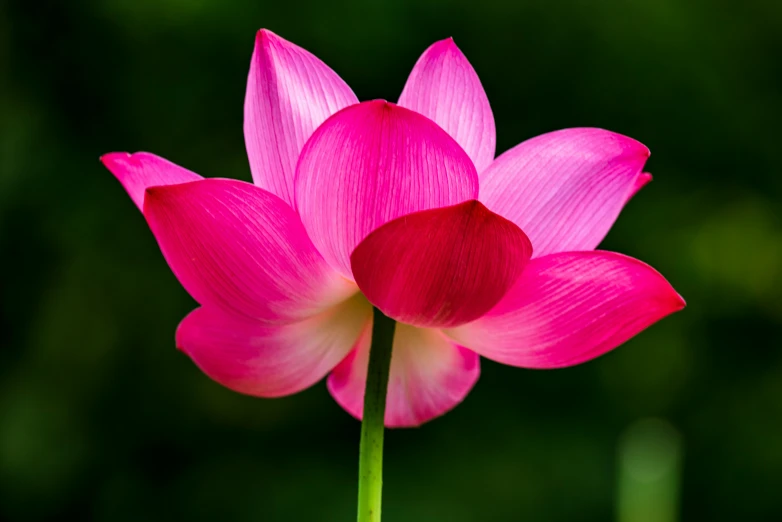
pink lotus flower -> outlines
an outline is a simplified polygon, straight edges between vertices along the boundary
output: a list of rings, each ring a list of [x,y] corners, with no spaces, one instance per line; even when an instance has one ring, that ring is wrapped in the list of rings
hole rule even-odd
[[[526,368],[557,368],[583,363],[612,349],[685,304],[661,274],[637,259],[595,250],[628,200],[652,178],[641,171],[650,152],[640,142],[608,131],[590,128],[560,130],[525,141],[495,159],[495,126],[488,99],[472,66],[450,38],[433,44],[416,63],[397,105],[383,101],[359,102],[347,84],[314,55],[263,29],[257,35],[245,100],[244,134],[254,184],[225,179],[207,179],[150,153],[109,153],[101,159],[141,209],[171,269],[200,306],[183,320],[176,333],[177,344],[210,378],[240,393],[273,398],[302,391],[328,375],[328,389],[337,402],[355,417],[361,418],[374,305],[399,323],[394,340],[385,422],[388,427],[415,426],[442,414],[461,402],[479,378],[479,356]]]

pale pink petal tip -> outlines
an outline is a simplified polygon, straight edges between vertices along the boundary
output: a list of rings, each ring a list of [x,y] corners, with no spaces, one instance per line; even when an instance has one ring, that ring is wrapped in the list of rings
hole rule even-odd
[[[451,37],[432,44],[418,60],[410,74],[399,100],[399,104],[429,117],[454,137],[469,155],[479,172],[486,168],[494,158],[496,139],[494,117],[486,94],[477,74],[461,50],[457,47]]]
[[[257,34],[249,73],[244,106],[244,136],[252,174],[255,184],[277,195],[290,205],[294,205],[294,185],[295,169],[301,149],[314,130],[328,117],[343,108],[358,102],[356,96],[345,82],[330,68],[313,54],[265,29],[260,29]]]
[[[454,326],[477,319],[494,306],[517,280],[532,255],[532,247],[526,235],[513,223],[491,212],[478,201],[472,200],[453,206],[422,211],[400,217],[373,231],[356,247],[351,256],[352,271],[357,284],[370,301],[387,315],[403,323],[425,327],[443,327]]]
[[[606,130],[590,128],[575,128],[548,133],[525,141],[497,158],[481,176],[481,200],[492,210],[511,220],[523,229],[531,239],[537,257],[556,252],[594,250],[607,234],[637,184],[644,165],[649,156],[649,149],[634,139]]]
[[[145,188],[152,186],[159,186],[183,183],[202,179],[202,177],[161,157],[145,152],[139,152],[132,154],[125,152],[114,152],[101,155],[100,160],[104,165],[120,182],[128,194],[139,209],[143,209]]]
[[[415,112],[382,100],[374,100],[345,108],[324,122],[316,131],[304,147],[297,167],[296,186],[296,204],[303,223],[314,243],[326,260],[346,277],[351,277],[350,255],[358,244],[371,232],[388,221],[413,212],[456,204],[477,197],[478,189],[477,173],[471,160],[456,142],[431,120]]]
[[[385,425],[390,428],[415,427],[444,414],[462,402],[479,378],[480,373],[479,356],[472,351],[452,343],[439,330],[418,328],[398,323],[394,341],[386,407]],[[336,367],[327,380],[328,389],[338,404],[358,420],[362,418],[371,329],[368,328],[363,334],[356,348]]]
[[[661,319],[684,308],[685,301],[658,272],[641,261],[611,252],[596,251],[554,254],[531,261],[517,283],[491,311],[476,321],[447,331],[453,338],[486,357],[505,364],[531,368],[557,368],[579,364],[599,356],[620,345]]]

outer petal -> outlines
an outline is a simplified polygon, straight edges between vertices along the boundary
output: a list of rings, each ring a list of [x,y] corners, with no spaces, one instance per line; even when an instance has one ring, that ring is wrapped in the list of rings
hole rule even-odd
[[[248,80],[244,111],[244,125],[245,141],[254,182],[259,186],[277,195],[290,204],[294,203],[293,184],[296,164],[302,147],[315,129],[328,117],[344,107],[358,102],[354,93],[338,75],[314,55],[267,30],[260,30],[257,34]]]
[[[156,155],[145,152],[139,152],[132,154],[125,152],[115,152],[103,155],[100,160],[106,167],[120,182],[128,194],[139,209],[143,209],[144,195],[146,187],[168,185],[183,183],[203,179],[198,175]]]
[[[480,374],[479,359],[477,354],[453,343],[438,330],[417,328],[398,323],[394,340],[385,417],[386,427],[414,427],[442,415],[460,403],[475,384]],[[366,329],[357,347],[332,372],[327,381],[328,389],[337,402],[354,417],[361,419],[370,345],[371,329]]]
[[[633,197],[645,186],[653,180],[652,174],[648,173],[640,173],[637,177],[629,195],[626,201],[628,201]]]
[[[487,96],[475,71],[464,55],[454,42],[452,37],[435,43],[426,50],[416,63],[407,81],[399,100],[399,104],[431,118],[450,134],[465,150],[474,162],[479,173],[486,168],[494,158],[496,139],[494,119]]]
[[[524,142],[500,156],[481,176],[481,200],[491,209],[519,225],[530,237],[537,257],[556,252],[592,250],[602,241],[636,186],[639,174],[650,153],[646,147],[633,139],[601,129],[582,128],[562,130],[542,135]]]
[[[356,296],[319,314],[299,322],[282,325],[269,325],[215,308],[198,308],[184,319],[177,330],[177,346],[190,356],[203,372],[219,383],[237,392],[264,397],[278,397],[304,390],[320,380],[348,354],[371,319],[371,308],[361,294]]]
[[[389,222],[369,234],[357,247],[351,256],[353,274],[359,287],[371,302],[389,316],[401,322],[417,326],[436,327],[454,326],[477,319],[491,309],[517,280],[532,255],[532,247],[526,235],[513,223],[491,212],[478,201],[472,200],[454,206],[417,212]]]
[[[351,276],[350,255],[359,242],[374,229],[397,217],[421,210],[451,205],[477,197],[478,183],[474,165],[458,144],[432,121],[410,110],[379,100],[351,106],[333,116],[318,128],[304,148],[297,168],[296,197],[298,210],[307,231],[318,249],[329,262],[347,277]]]
[[[207,179],[201,181],[147,189],[144,213],[167,261],[183,286],[199,303],[261,320],[280,321],[303,318],[321,310],[355,292],[355,286],[331,269],[312,245],[296,213],[279,198],[253,185],[235,180]]]
[[[481,319],[448,331],[451,337],[486,357],[505,364],[531,368],[555,368],[575,365],[595,358],[623,343],[660,319],[683,308],[685,303],[667,281],[651,267],[635,259],[611,252],[595,251],[554,254],[531,261],[514,287],[493,310]]]

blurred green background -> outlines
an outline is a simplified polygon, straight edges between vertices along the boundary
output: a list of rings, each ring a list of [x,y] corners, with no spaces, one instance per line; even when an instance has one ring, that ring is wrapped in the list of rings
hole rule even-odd
[[[559,371],[524,371],[484,361],[482,380],[459,408],[419,429],[388,433],[384,521],[398,521],[672,522],[676,515],[628,507],[627,502],[643,505],[649,465],[633,486],[633,460],[648,442],[626,442],[651,426],[651,449],[640,457],[674,470],[659,494],[684,521],[778,521],[782,515],[782,181],[778,149],[782,143],[782,3],[774,1],[682,0],[598,1],[410,0],[310,2],[187,0],[1,0],[0,5],[0,493],[0,519],[12,521],[70,520],[121,521],[354,521],[359,424],[337,406],[322,383],[301,394],[278,400],[259,400],[232,393],[207,379],[173,344],[175,326],[195,306],[168,269],[140,213],[97,158],[107,150],[149,150],[205,175],[250,179],[242,135],[243,96],[255,31],[264,26],[308,49],[334,68],[363,99],[396,99],[416,58],[433,41],[452,35],[478,71],[494,108],[500,152],[531,136],[563,127],[600,126],[638,138],[653,150],[647,169],[656,177],[628,206],[602,246],[643,259],[662,271],[689,303],[687,308],[595,362]],[[665,418],[669,424],[636,422],[647,417]]]

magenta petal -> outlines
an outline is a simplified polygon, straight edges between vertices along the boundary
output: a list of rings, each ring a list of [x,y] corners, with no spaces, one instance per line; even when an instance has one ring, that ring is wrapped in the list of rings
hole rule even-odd
[[[574,365],[593,359],[620,345],[662,318],[683,308],[684,301],[664,278],[651,267],[635,259],[611,252],[593,251],[554,254],[532,260],[516,284],[496,307],[481,319],[446,332],[456,341],[486,357],[508,365],[532,368],[556,368]]]
[[[143,209],[144,195],[146,187],[168,185],[183,183],[203,179],[198,175],[156,155],[144,152],[139,152],[132,154],[125,152],[115,152],[103,155],[100,160],[106,167],[120,182],[128,194],[139,209]]]
[[[292,206],[295,200],[293,187],[296,164],[302,147],[315,129],[327,118],[339,110],[358,101],[351,89],[337,74],[314,55],[267,30],[261,30],[257,34],[247,85],[244,112],[244,129],[246,146],[253,178],[255,184],[277,195]]]
[[[362,330],[367,329],[371,316],[371,308],[363,297],[357,296],[305,320],[282,325],[271,325],[213,308],[198,308],[184,319],[177,330],[177,346],[190,356],[199,368],[215,381],[237,392],[264,397],[275,397],[296,393],[318,382],[348,354],[355,344]]]
[[[653,180],[653,176],[649,173],[640,173],[637,177],[629,195],[627,199],[629,201],[633,197],[645,186]]]
[[[513,223],[490,211],[478,201],[472,200],[453,206],[416,212],[389,222],[369,234],[356,248],[351,257],[353,274],[357,284],[369,301],[390,317],[408,324],[425,327],[456,326],[476,319],[491,309],[517,280],[532,255],[532,247],[526,235]]]
[[[330,268],[313,246],[295,212],[279,198],[249,183],[223,179],[205,179],[197,182],[147,189],[144,213],[168,263],[186,290],[201,304],[267,321],[282,321],[302,318],[322,310],[356,291],[356,287]]]
[[[452,205],[477,197],[478,183],[475,168],[468,156],[450,136],[429,119],[414,112],[384,101],[371,101],[352,106],[337,113],[318,128],[304,148],[297,168],[296,189],[297,207],[303,223],[314,243],[325,259],[347,277],[351,277],[350,255],[356,246],[374,229],[393,219],[416,211]]]
[[[536,258],[555,252],[593,250],[602,241],[634,189],[649,152],[645,146],[630,138],[601,129],[581,128],[562,130],[542,135],[524,142],[503,154],[481,175],[480,199],[489,208],[514,222],[526,232],[533,244]]]
[[[473,387],[480,374],[479,358],[477,354],[453,343],[438,330],[417,328],[399,323],[395,333],[386,405],[385,422],[386,427],[414,427],[446,413],[461,402]],[[362,418],[371,331],[368,327],[355,349],[336,367],[327,380],[328,389],[334,398],[345,410],[358,419]]]
[[[494,119],[487,96],[475,71],[464,55],[454,42],[452,37],[435,43],[426,50],[416,63],[407,81],[399,100],[399,104],[422,114],[433,120],[451,135],[461,145],[471,158],[479,172],[485,169],[494,159],[496,139]]]

